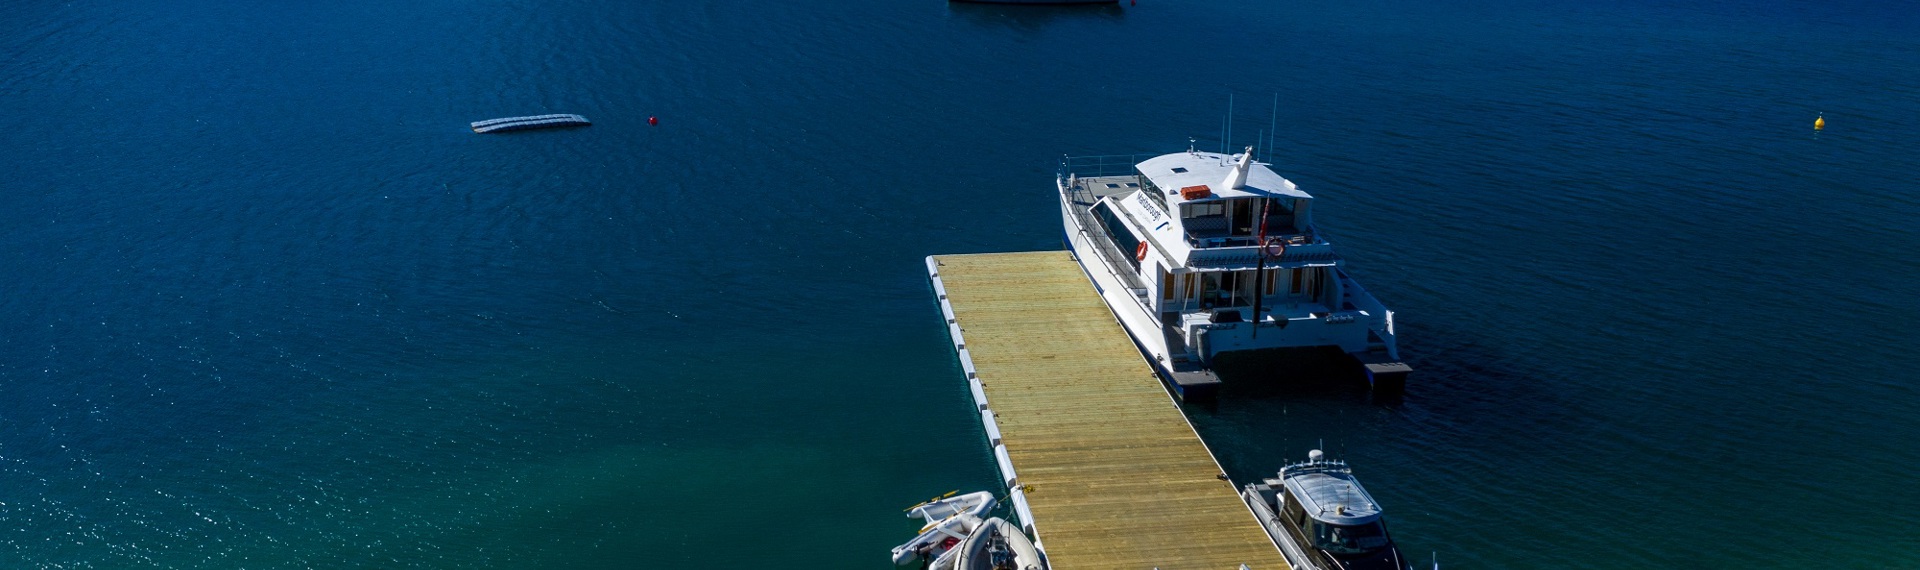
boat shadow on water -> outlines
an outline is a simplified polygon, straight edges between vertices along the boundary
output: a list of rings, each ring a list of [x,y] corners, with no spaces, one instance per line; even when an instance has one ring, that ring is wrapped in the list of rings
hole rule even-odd
[[[1126,10],[1117,3],[1079,4],[1018,4],[963,2],[949,2],[948,11],[950,15],[973,24],[1026,31],[1038,31],[1056,22],[1067,21],[1096,21],[1117,22],[1125,18]]]
[[[1403,400],[1400,393],[1373,394],[1363,369],[1354,358],[1335,347],[1286,347],[1220,354],[1213,361],[1213,368],[1223,381],[1216,398],[1199,403],[1212,410],[1219,400],[1240,400],[1298,396],[1323,397],[1361,397],[1378,404],[1394,404]]]
[[[1329,347],[1271,349],[1222,354],[1213,361],[1223,383],[1215,399],[1185,404],[1195,409],[1215,411],[1217,402],[1302,399],[1340,399],[1398,408],[1410,398],[1423,402],[1423,410],[1481,411],[1496,407],[1511,412],[1517,408],[1532,409],[1521,402],[1539,402],[1551,409],[1567,397],[1552,386],[1584,384],[1581,379],[1540,359],[1539,355],[1495,346],[1475,330],[1429,325],[1410,326],[1415,342],[1403,348],[1419,370],[1400,394],[1374,395],[1362,369],[1351,357]]]

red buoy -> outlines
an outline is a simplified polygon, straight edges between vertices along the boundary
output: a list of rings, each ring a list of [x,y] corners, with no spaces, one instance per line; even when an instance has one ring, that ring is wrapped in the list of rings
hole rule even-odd
[[[658,119],[654,116],[650,116],[648,120],[649,125],[658,126]]]

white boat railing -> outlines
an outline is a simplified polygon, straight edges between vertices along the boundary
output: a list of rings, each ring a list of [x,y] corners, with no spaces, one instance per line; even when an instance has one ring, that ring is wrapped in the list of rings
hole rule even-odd
[[[1090,177],[1136,175],[1134,167],[1140,162],[1159,155],[1153,154],[1127,154],[1116,155],[1063,156],[1060,165],[1060,176],[1064,178],[1072,174],[1082,178]]]
[[[1137,275],[1130,264],[1118,261],[1123,253],[1114,245],[1111,237],[1101,225],[1096,222],[1088,211],[1079,207],[1070,200],[1069,207],[1079,228],[1080,237],[1088,242],[1108,272],[1116,276],[1128,291],[1128,296],[1150,317],[1158,314],[1150,305],[1151,289]],[[1069,188],[1069,199],[1074,190]],[[1066,186],[1063,179],[1062,186]]]
[[[1145,285],[1133,271],[1131,266],[1117,260],[1121,254],[1113,243],[1111,236],[1097,224],[1083,225],[1083,231],[1110,272],[1116,275],[1128,289],[1144,289]]]
[[[1375,328],[1381,330],[1386,330],[1388,326],[1387,316],[1388,310],[1381,302],[1344,271],[1339,271],[1337,275],[1348,297],[1344,302],[1354,310],[1363,311],[1375,318],[1370,324]]]

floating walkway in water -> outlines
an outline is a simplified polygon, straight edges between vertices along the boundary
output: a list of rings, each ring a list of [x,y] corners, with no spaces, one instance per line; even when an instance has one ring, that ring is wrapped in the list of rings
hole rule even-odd
[[[1155,374],[1068,251],[928,256],[930,278],[1001,473],[1023,525],[1056,569],[1236,569],[1242,564],[1256,570],[1289,568],[1278,550]]]
[[[475,133],[488,133],[521,130],[591,125],[585,117],[575,114],[550,114],[545,115],[499,118],[470,123]]]

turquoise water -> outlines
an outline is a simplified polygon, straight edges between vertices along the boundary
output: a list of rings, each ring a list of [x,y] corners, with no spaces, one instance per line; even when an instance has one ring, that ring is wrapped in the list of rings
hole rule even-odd
[[[0,411],[0,566],[34,568],[214,567],[885,567],[886,550],[914,531],[899,509],[932,493],[989,487],[997,480],[921,269],[926,254],[1059,248],[1051,181],[1057,156],[1216,148],[1229,92],[1236,93],[1235,144],[1252,144],[1279,92],[1277,169],[1320,197],[1318,219],[1367,286],[1397,311],[1405,355],[1420,369],[1403,403],[1377,406],[1355,392],[1245,387],[1189,414],[1237,481],[1259,476],[1317,444],[1355,463],[1410,554],[1437,551],[1450,567],[1915,566],[1920,505],[1908,466],[1920,460],[1914,381],[1915,175],[1920,172],[1920,17],[1905,3],[1487,0],[1447,6],[1405,1],[1256,3],[1147,0],[1134,7],[1025,9],[889,1],[688,3],[368,2],[261,4],[26,1],[0,9]],[[584,113],[595,126],[482,137],[465,129],[474,119],[552,112]]]

